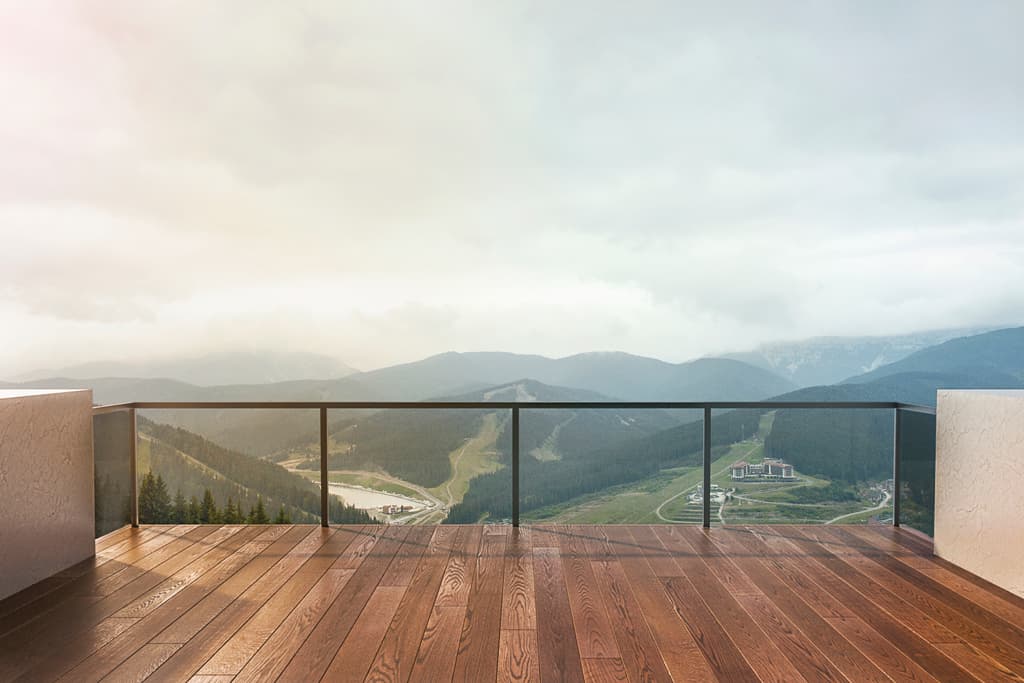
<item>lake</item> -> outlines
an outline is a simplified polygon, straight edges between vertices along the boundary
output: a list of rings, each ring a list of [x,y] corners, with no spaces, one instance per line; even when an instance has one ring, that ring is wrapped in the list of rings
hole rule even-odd
[[[424,502],[391,493],[334,483],[330,483],[328,488],[330,493],[339,497],[348,504],[360,509],[369,510],[376,510],[385,505],[402,505],[411,506],[413,510],[422,510],[425,506]]]

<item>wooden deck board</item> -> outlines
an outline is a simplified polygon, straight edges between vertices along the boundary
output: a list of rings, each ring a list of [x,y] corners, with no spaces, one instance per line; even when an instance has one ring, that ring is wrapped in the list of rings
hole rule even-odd
[[[120,529],[97,541],[97,556],[0,602],[0,677],[4,680],[189,680],[490,681],[803,681],[1024,681],[1024,601],[930,555],[927,538],[891,527],[727,527],[711,529],[667,526],[403,527],[152,527]]]

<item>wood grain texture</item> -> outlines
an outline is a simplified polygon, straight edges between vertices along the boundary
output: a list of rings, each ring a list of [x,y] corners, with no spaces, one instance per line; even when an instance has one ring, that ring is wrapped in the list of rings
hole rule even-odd
[[[119,530],[96,543],[104,556],[75,566],[0,603],[0,676],[3,680],[130,681],[326,680],[333,681],[874,681],[1024,681],[1024,602],[929,555],[926,538],[891,528],[796,526],[704,529],[684,526],[388,527],[269,526],[166,526]]]
[[[534,569],[539,669],[543,680],[582,681],[583,677],[578,644],[559,550],[556,546],[534,547]]]

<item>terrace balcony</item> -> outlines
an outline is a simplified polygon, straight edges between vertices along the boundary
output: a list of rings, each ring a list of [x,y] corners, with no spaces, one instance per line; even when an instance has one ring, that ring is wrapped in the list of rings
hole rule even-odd
[[[949,530],[941,457],[954,457],[941,435],[961,428],[954,410],[945,426],[941,396],[938,421],[929,409],[899,404],[786,404],[778,410],[888,410],[893,416],[893,499],[883,524],[716,524],[710,495],[698,499],[699,524],[541,524],[520,508],[520,411],[565,407],[488,403],[488,409],[511,410],[510,520],[492,524],[330,524],[328,486],[321,485],[322,524],[139,524],[136,411],[185,407],[171,404],[134,404],[94,409],[90,435],[97,473],[115,460],[130,474],[126,523],[92,541],[95,553],[0,600],[0,680],[219,681],[239,680],[500,681],[971,681],[1024,680],[1024,603],[1011,576],[970,565],[996,583],[965,569],[957,554],[962,541]],[[687,408],[703,410],[702,491],[711,491],[713,424],[724,411],[770,404],[628,404],[654,410]],[[282,407],[320,410],[321,484],[327,484],[327,411],[337,404],[288,404]],[[915,505],[914,524],[935,532],[936,541],[901,520],[901,505]],[[935,507],[922,511],[909,491],[931,488]],[[196,409],[281,408],[275,404],[210,404]],[[375,409],[438,409],[433,404],[374,404]],[[4,568],[26,563],[6,544]],[[54,544],[46,529],[33,533],[40,547]],[[995,525],[982,534],[989,539],[1010,530]],[[1,463],[16,462],[5,449]],[[0,435],[17,426],[0,424]]]

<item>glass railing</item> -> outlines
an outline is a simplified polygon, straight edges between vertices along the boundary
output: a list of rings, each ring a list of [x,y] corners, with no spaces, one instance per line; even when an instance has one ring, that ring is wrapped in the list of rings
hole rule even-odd
[[[889,402],[825,403],[763,402],[738,403],[482,401],[478,402],[136,403],[104,408],[96,417],[97,489],[97,534],[131,521],[136,504],[140,523],[362,523],[417,524],[542,523],[751,525],[756,524],[900,524],[930,533],[934,479],[934,410]],[[131,487],[131,464],[137,472],[136,487]]]
[[[132,415],[129,409],[94,414],[93,421],[95,494],[95,537],[104,535],[131,522],[131,506],[133,498],[131,465],[133,458],[130,451],[133,437]]]
[[[934,519],[936,447],[936,417],[933,413],[902,409],[899,412],[898,467],[900,500],[899,518],[901,526],[910,527],[932,537],[934,529]]]

